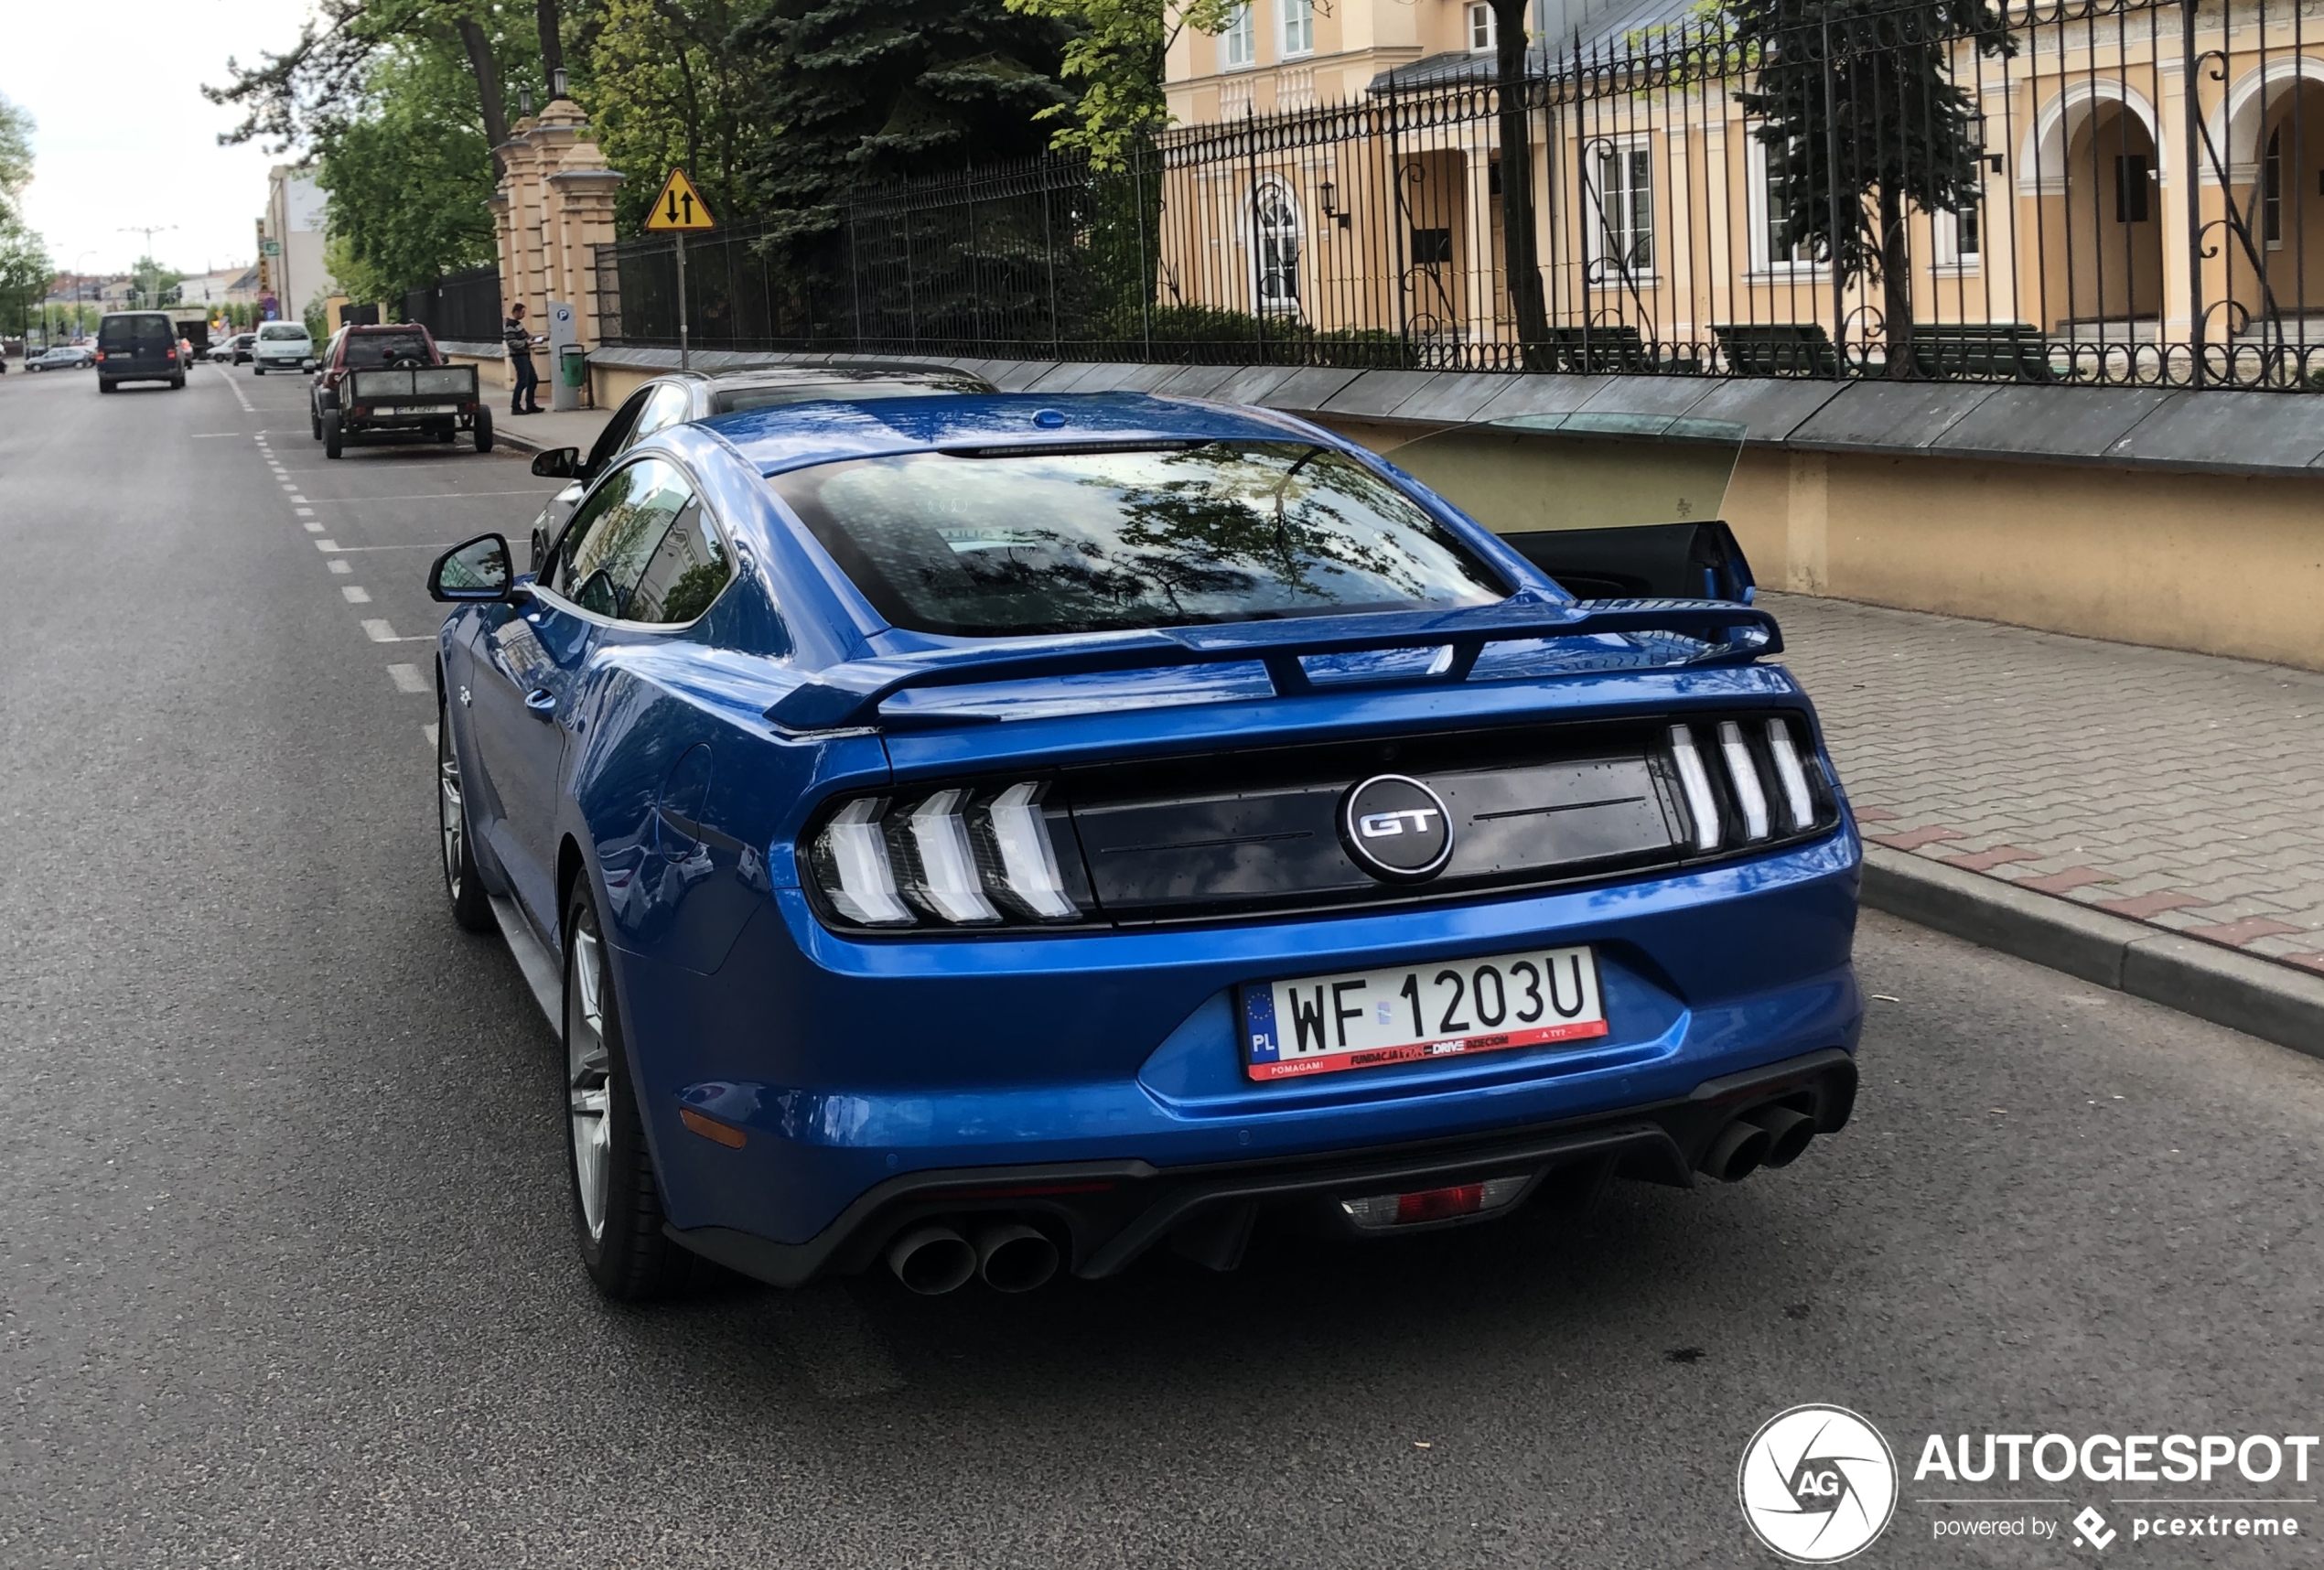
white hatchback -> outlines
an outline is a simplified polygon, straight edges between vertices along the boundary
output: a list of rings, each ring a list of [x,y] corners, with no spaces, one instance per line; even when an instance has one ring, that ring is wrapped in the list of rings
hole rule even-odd
[[[277,321],[263,324],[252,347],[254,374],[263,375],[269,370],[296,371],[309,368],[315,361],[314,345],[304,323]]]

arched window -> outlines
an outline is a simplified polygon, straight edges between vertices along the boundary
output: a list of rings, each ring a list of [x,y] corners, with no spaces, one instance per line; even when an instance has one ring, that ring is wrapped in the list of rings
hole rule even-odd
[[[1296,313],[1299,308],[1301,247],[1300,220],[1297,208],[1283,186],[1270,182],[1258,187],[1253,201],[1257,306],[1264,312]]]

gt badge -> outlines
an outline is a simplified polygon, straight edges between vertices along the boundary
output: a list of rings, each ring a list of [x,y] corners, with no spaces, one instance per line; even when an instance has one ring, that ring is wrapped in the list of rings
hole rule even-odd
[[[1449,815],[1441,799],[1422,781],[1400,775],[1378,775],[1358,783],[1342,801],[1340,826],[1343,844],[1352,859],[1370,875],[1388,881],[1420,881],[1436,875],[1451,858],[1453,841]]]

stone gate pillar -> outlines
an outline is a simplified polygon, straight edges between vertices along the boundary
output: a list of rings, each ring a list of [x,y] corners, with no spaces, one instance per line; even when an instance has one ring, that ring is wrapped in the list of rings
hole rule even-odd
[[[511,128],[511,140],[499,148],[505,172],[494,204],[499,231],[503,308],[524,302],[529,322],[543,321],[548,302],[558,299],[573,305],[579,343],[586,349],[598,344],[601,318],[593,247],[614,240],[612,197],[623,176],[608,167],[601,151],[590,138],[586,117],[575,102],[561,97]],[[543,377],[554,375],[557,368],[544,365]]]

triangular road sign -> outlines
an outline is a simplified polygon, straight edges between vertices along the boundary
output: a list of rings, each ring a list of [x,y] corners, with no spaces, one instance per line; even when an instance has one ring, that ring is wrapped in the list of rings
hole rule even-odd
[[[648,231],[707,231],[716,227],[711,212],[683,170],[673,168],[648,211],[642,229]]]

